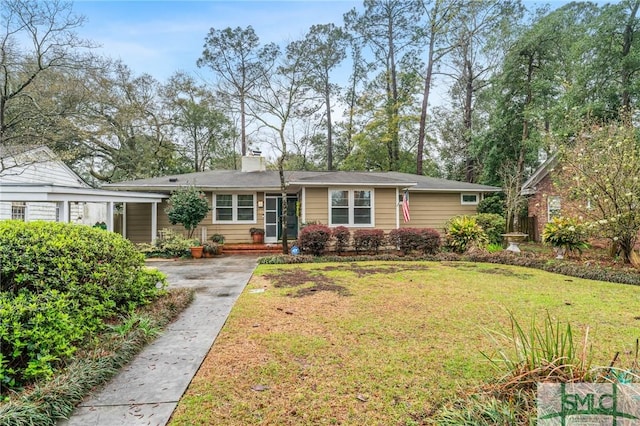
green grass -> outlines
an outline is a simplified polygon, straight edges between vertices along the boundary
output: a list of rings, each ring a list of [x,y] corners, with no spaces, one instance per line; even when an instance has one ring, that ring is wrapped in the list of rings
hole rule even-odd
[[[521,324],[528,324],[533,317],[571,323],[574,340],[580,342],[587,327],[593,347],[593,365],[607,365],[617,350],[623,353],[633,350],[640,316],[640,287],[579,279],[513,266],[456,262],[363,262],[356,264],[261,265],[234,308],[228,321],[174,414],[171,425],[319,424],[364,424],[409,425],[434,423],[433,415],[443,404],[485,382],[498,381],[497,372],[483,354],[498,357],[498,351],[510,348],[496,347],[489,330],[510,334],[510,311]],[[320,290],[309,292],[315,280],[344,287],[349,294]],[[286,276],[286,287],[275,288],[276,278]],[[298,294],[297,281],[307,290]],[[256,288],[266,288],[264,293],[250,293]]]

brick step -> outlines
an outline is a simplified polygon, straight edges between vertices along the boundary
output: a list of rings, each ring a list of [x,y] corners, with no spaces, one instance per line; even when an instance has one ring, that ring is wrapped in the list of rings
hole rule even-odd
[[[269,244],[249,243],[244,244],[224,244],[223,249],[223,254],[278,254],[282,252],[282,248],[281,244]]]

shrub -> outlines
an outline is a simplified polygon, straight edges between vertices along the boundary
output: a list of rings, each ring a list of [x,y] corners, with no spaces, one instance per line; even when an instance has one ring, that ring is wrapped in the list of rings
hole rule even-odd
[[[206,216],[209,210],[209,205],[204,193],[192,186],[185,188],[181,188],[173,192],[169,200],[169,207],[165,210],[172,225],[182,224],[188,232],[188,239],[193,238],[193,234],[195,229],[198,225]]]
[[[166,257],[170,258],[190,256],[190,247],[197,245],[195,240],[186,238],[182,235],[170,229],[163,229],[160,233],[161,237],[157,238],[153,244],[138,244],[138,249],[148,257]]]
[[[16,295],[6,292],[0,293],[0,359],[0,387],[16,388],[31,380],[49,378],[53,375],[54,367],[61,359],[71,356],[86,333],[83,328],[70,313],[73,309],[73,299],[66,293],[62,293],[56,290],[46,290],[38,294],[23,290]]]
[[[485,198],[478,203],[477,210],[478,214],[488,213],[500,215],[500,216],[504,217],[506,208],[505,199],[504,193],[500,193]]]
[[[377,253],[384,242],[384,231],[377,229],[359,229],[354,232],[354,246],[357,253],[362,250],[369,251],[373,251]]]
[[[301,249],[311,253],[316,256],[319,256],[325,250],[331,236],[331,229],[325,225],[314,224],[305,226],[300,232],[298,238]]]
[[[433,254],[438,251],[440,244],[440,235],[436,230],[428,228],[421,229],[415,228],[401,228],[390,231],[388,238],[389,243],[397,246],[403,253],[408,254],[414,251],[418,251],[427,254]]]
[[[503,239],[502,234],[504,234],[506,230],[506,222],[505,218],[497,214],[491,213],[481,213],[474,216],[478,224],[482,227],[488,238],[488,242],[491,244],[502,244]]]
[[[451,219],[446,226],[446,243],[448,248],[457,253],[463,253],[473,247],[483,247],[487,242],[487,235],[477,222],[474,217],[466,216],[458,216]]]
[[[587,230],[585,226],[573,218],[556,217],[545,225],[542,238],[543,242],[557,248],[562,248],[571,253],[575,251],[581,253],[583,249],[590,247],[586,241],[587,237]]]
[[[422,240],[421,244],[419,248],[424,254],[428,254],[432,255],[437,253],[440,249],[441,239],[440,234],[437,230],[430,228],[425,228],[420,230]]]
[[[346,227],[342,226],[338,226],[332,230],[332,237],[336,239],[335,246],[335,251],[338,253],[342,253],[349,244],[351,236],[350,230]]]
[[[80,339],[103,328],[105,319],[130,312],[136,307],[147,303],[159,293],[158,283],[164,283],[165,278],[161,273],[144,267],[144,256],[136,250],[132,243],[117,234],[85,226],[51,222],[34,222],[0,221],[0,278],[3,301],[15,301],[17,311],[8,310],[2,314],[19,319],[19,323],[11,326],[20,333],[7,334],[4,325],[0,330],[0,341],[0,368],[11,368],[12,372],[6,371],[2,375],[26,379],[47,376],[51,365]],[[25,336],[47,340],[28,343],[27,350],[20,358],[19,372],[12,360],[18,355]],[[67,340],[56,341],[52,336],[57,333]]]

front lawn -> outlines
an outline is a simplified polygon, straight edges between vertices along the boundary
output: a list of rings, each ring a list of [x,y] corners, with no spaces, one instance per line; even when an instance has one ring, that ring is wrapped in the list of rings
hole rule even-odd
[[[360,425],[365,424],[398,425],[430,424],[436,410],[449,399],[495,377],[495,372],[480,352],[491,353],[495,347],[486,330],[508,331],[510,310],[522,324],[528,324],[533,316],[542,321],[548,311],[553,318],[571,322],[578,342],[588,325],[596,365],[607,365],[615,352],[630,353],[635,344],[640,320],[640,287],[592,281],[513,266],[458,262],[363,262],[290,265],[261,265],[234,307],[230,317],[174,414],[170,425],[219,424],[224,425],[269,424],[277,425],[338,424]]]

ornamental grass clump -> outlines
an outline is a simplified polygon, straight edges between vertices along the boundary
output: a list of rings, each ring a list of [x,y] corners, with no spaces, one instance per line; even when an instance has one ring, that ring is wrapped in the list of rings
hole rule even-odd
[[[590,247],[587,242],[588,234],[586,226],[573,218],[560,217],[556,217],[546,224],[544,228],[542,238],[543,242],[552,246],[557,249],[564,250],[570,254],[576,252],[581,254],[583,249]]]

